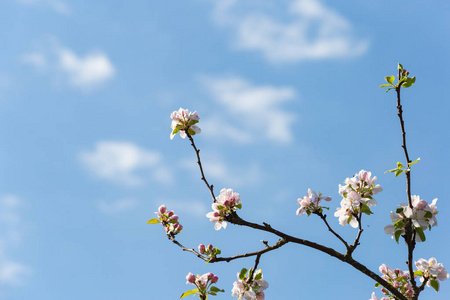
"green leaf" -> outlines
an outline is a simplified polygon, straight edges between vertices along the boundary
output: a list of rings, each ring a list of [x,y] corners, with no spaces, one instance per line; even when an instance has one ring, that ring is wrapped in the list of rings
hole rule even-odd
[[[240,279],[243,280],[244,280],[246,274],[248,270],[245,268],[243,268],[240,273],[239,276]]]
[[[415,77],[410,78],[409,76],[402,85],[403,87],[407,88],[412,86],[415,82]]]
[[[430,282],[431,286],[436,290],[437,293],[439,290],[439,282],[436,280],[431,280]]]
[[[395,88],[390,88],[386,90],[386,93],[393,89]]]
[[[408,164],[410,166],[414,165],[415,164],[419,161],[420,161],[420,158],[419,158],[414,161]]]
[[[188,130],[188,133],[192,136],[196,134],[190,127]]]
[[[395,229],[403,228],[404,227],[404,223],[403,220],[399,220],[394,223],[393,224]]]
[[[403,66],[399,63],[398,64],[398,70],[403,70]]]
[[[399,168],[404,168],[403,164],[401,162],[397,162],[398,169]]]
[[[174,135],[179,132],[180,128],[181,130],[180,125],[177,125],[173,131],[172,134]]]
[[[361,207],[361,211],[366,214],[368,215],[373,214],[373,211],[372,213],[368,205],[364,204]]]
[[[217,293],[218,292],[226,292],[222,289],[220,289],[214,286],[211,286],[210,289],[210,291]]]
[[[414,275],[420,276],[424,276],[423,275],[422,271],[418,270],[416,271],[414,271]]]
[[[197,120],[190,120],[188,124],[190,126],[194,125],[200,122]]]
[[[425,235],[422,228],[420,227],[416,227],[415,230],[417,234],[418,234],[422,241],[423,243],[426,240]]]
[[[389,84],[382,84],[384,85],[380,85],[379,88],[386,87],[390,87],[393,85]]]
[[[187,291],[183,293],[180,297],[181,300],[183,298],[190,295],[193,295],[200,290],[196,289],[192,289],[194,290]]]
[[[394,172],[398,169],[393,169],[385,171],[385,174],[389,172]]]
[[[213,295],[218,295],[214,292],[208,292],[208,294]]]
[[[397,215],[398,214],[403,212],[403,208],[402,207],[398,207],[396,210]]]
[[[375,286],[377,289],[380,285],[381,287],[381,284],[377,282],[376,284],[375,282]]]
[[[427,211],[424,216],[426,218],[431,218],[433,215],[431,212]]]
[[[240,203],[234,206],[237,208],[240,209],[242,208],[242,204]]]
[[[156,224],[160,223],[160,220],[156,218],[152,218],[154,219],[150,219],[148,222],[147,220],[147,224]]]
[[[395,239],[398,244],[399,242],[399,237],[401,236],[402,232],[403,231],[396,231],[395,234]]]
[[[262,269],[260,269],[256,271],[254,275],[254,280],[261,280],[262,278]]]
[[[395,176],[397,177],[403,173],[405,171],[401,169],[397,169],[395,172]]]
[[[395,78],[395,76],[393,75],[391,76],[386,76],[385,79],[389,84],[392,84],[394,82]]]

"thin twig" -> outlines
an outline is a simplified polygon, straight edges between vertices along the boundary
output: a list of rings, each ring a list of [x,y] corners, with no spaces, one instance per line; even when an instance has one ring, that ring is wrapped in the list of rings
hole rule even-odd
[[[191,142],[191,144],[195,151],[197,158],[197,162],[199,166],[201,174],[202,175],[201,180],[205,183],[210,193],[214,203],[216,200],[213,189],[213,185],[210,185],[206,179],[203,169],[199,154],[200,150],[198,149],[197,148],[192,137],[186,130],[186,134]]]
[[[350,246],[348,251],[346,254],[346,256],[351,256],[354,251],[360,243],[359,242],[361,236],[363,231],[364,231],[362,228],[362,218],[361,205],[360,203],[359,212],[359,216],[357,216],[357,220],[359,225],[359,229],[356,237],[354,241],[353,245]]]
[[[338,238],[345,246],[348,252],[350,246],[348,244],[342,237],[333,230],[329,224],[326,219],[327,215],[325,215],[321,212],[317,213],[316,213],[324,222],[330,232]]]

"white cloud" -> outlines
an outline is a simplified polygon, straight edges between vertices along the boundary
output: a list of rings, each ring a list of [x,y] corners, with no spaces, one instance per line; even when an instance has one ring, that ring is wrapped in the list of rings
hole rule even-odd
[[[283,6],[283,11],[277,14],[277,10],[281,6],[279,1],[248,1],[226,0],[214,0],[215,7],[214,16],[215,21],[220,25],[231,29],[234,37],[234,46],[238,49],[262,52],[266,59],[275,63],[284,63],[297,62],[305,60],[314,60],[358,56],[364,54],[369,46],[367,41],[356,39],[353,35],[354,28],[350,22],[335,11],[327,7],[317,0],[289,0],[287,7]]]
[[[94,51],[89,53],[84,56],[80,56],[66,47],[60,45],[56,39],[50,38],[43,42],[38,51],[33,51],[22,55],[21,58],[22,63],[32,66],[41,72],[48,73],[58,80],[62,78],[69,84],[77,88],[88,90],[101,85],[114,77],[116,72],[114,66],[106,54],[101,51]]]
[[[110,202],[112,201],[102,201],[102,200],[97,202],[97,205],[100,211],[105,214],[112,215],[118,214],[124,212],[135,209],[139,204],[137,200],[129,198],[124,198],[126,199],[120,199],[116,201]]]
[[[20,244],[23,231],[21,226],[22,222],[22,218],[19,212],[23,202],[16,196],[12,195],[7,195],[0,197],[0,284],[4,284],[13,285],[22,284],[24,280],[29,274],[31,269],[23,263],[16,262],[10,258],[10,253],[12,253],[12,249]]]
[[[72,11],[68,4],[62,1],[58,0],[14,0],[17,2],[23,5],[31,6],[32,5],[47,7],[48,7],[58,13],[64,15],[70,15]]]
[[[226,138],[230,138],[238,142],[251,142],[256,138],[264,137],[269,140],[286,143],[291,141],[293,135],[291,127],[295,119],[295,115],[281,108],[281,104],[296,97],[296,93],[294,89],[288,87],[258,86],[253,85],[242,78],[234,77],[219,78],[203,77],[202,82],[218,103],[227,110],[227,117],[225,118],[219,115],[209,117],[209,120],[203,121],[203,132],[208,135],[220,136]]]
[[[159,153],[149,150],[143,149],[132,143],[116,141],[102,141],[97,143],[93,151],[85,151],[80,154],[80,160],[98,177],[130,186],[134,186],[141,185],[148,174],[155,181],[162,183],[169,183],[172,179],[172,172],[161,164],[162,157]]]

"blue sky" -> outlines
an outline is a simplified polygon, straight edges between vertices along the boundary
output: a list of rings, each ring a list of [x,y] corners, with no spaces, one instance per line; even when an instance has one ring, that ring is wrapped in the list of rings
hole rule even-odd
[[[450,269],[450,207],[447,194],[449,133],[446,84],[449,70],[448,1],[349,1],[341,2],[318,0],[254,1],[216,0],[126,1],[1,0],[0,8],[0,204],[0,299],[16,300],[129,299],[176,299],[189,287],[185,285],[186,273],[202,274],[210,271],[219,276],[218,286],[227,291],[215,299],[230,299],[232,284],[240,268],[253,266],[253,259],[207,265],[168,242],[160,226],[145,224],[163,202],[178,214],[185,230],[177,238],[188,247],[211,243],[226,256],[262,249],[261,239],[276,243],[276,237],[244,228],[229,227],[216,232],[205,215],[210,209],[210,196],[201,181],[188,140],[170,139],[170,113],[180,107],[198,111],[202,133],[196,137],[208,179],[217,189],[234,188],[244,202],[240,215],[252,222],[266,222],[287,233],[342,249],[315,217],[296,216],[297,200],[311,188],[332,197],[331,213],[339,206],[338,184],[362,169],[371,170],[383,188],[373,215],[365,219],[365,231],[354,257],[376,271],[382,263],[405,270],[406,246],[397,244],[382,230],[390,221],[389,212],[406,199],[404,179],[383,173],[403,158],[394,94],[377,89],[386,75],[395,74],[398,61],[417,78],[416,85],[402,93],[410,157],[421,159],[412,172],[413,193],[430,202],[438,197],[438,226],[427,232],[428,241],[417,246],[415,258],[436,258]],[[262,257],[260,265],[270,286],[265,299],[369,299],[375,283],[348,266],[303,246],[287,245]],[[450,299],[450,282],[443,282],[439,294],[427,289],[420,299]],[[350,241],[356,235],[355,229],[340,226],[330,213],[329,222]]]

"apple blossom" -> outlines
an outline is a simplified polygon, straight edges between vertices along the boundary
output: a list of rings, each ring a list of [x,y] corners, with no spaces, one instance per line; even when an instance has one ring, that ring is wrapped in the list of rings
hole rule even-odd
[[[221,254],[221,250],[216,247],[214,247],[210,244],[207,246],[203,245],[205,244],[200,244],[198,247],[199,253],[208,257],[210,257],[209,261],[208,262],[215,259],[218,254]]]
[[[411,299],[413,293],[411,285],[409,281],[409,274],[407,271],[403,271],[399,269],[394,269],[394,270],[390,268],[383,263],[379,268],[380,273],[384,274],[381,277],[395,288],[408,299]],[[380,300],[387,299],[391,299],[392,295],[386,288],[382,288],[381,291],[386,297],[381,298]],[[373,292],[370,300],[374,299],[378,299]],[[378,283],[374,286],[378,287],[381,285]]]
[[[201,129],[195,124],[199,122],[200,117],[198,116],[196,111],[192,113],[185,109],[181,108],[178,111],[174,111],[171,115],[172,122],[171,126],[172,130],[170,137],[172,140],[177,132],[180,132],[180,136],[183,138],[187,137],[186,130],[190,135],[194,135],[201,132]]]
[[[269,285],[267,281],[263,280],[262,270],[260,269],[254,272],[251,281],[247,276],[246,278],[247,273],[247,269],[243,268],[241,272],[237,273],[238,280],[233,283],[232,296],[234,297],[238,297],[239,300],[243,299],[252,300],[264,300],[265,296],[263,291],[268,288]],[[249,274],[253,272],[251,268]]]
[[[300,206],[296,213],[297,215],[301,215],[305,213],[309,216],[312,213],[321,213],[324,207],[320,206],[320,202],[321,200],[330,201],[332,197],[322,197],[322,193],[321,195],[320,191],[318,196],[315,192],[310,189],[308,189],[308,193],[302,198],[298,198],[297,202]]]
[[[420,196],[412,195],[411,197],[413,209],[411,209],[408,204],[402,203],[399,205],[395,213],[391,211],[390,216],[393,224],[385,226],[384,230],[386,234],[391,234],[393,239],[394,237],[398,243],[398,237],[405,234],[405,228],[407,224],[410,218],[415,232],[415,241],[420,242],[425,241],[425,236],[423,232],[427,227],[430,231],[432,227],[437,226],[436,216],[438,213],[436,205],[437,199],[434,199],[430,205],[424,200],[420,200]]]
[[[210,222],[216,223],[214,227],[216,230],[220,230],[221,227],[226,228],[227,224],[225,220],[228,215],[233,212],[242,207],[241,200],[238,193],[233,192],[233,189],[224,189],[220,190],[220,195],[216,198],[216,202],[212,204],[213,211],[208,213],[206,217],[210,218]]]
[[[431,286],[437,290],[438,292],[439,288],[439,284],[438,280],[443,281],[449,278],[449,275],[446,270],[442,263],[437,263],[437,260],[433,257],[428,260],[428,261],[422,258],[415,262],[415,266],[417,267],[418,271],[415,272],[416,275],[420,276],[420,281],[423,282],[427,279],[427,286]]]
[[[218,277],[212,273],[206,273],[200,276],[200,275],[195,276],[195,275],[189,272],[186,277],[187,281],[186,284],[191,284],[196,286],[196,289],[189,291],[183,293],[180,298],[183,298],[189,295],[199,295],[200,299],[207,299],[207,295],[215,295],[219,292],[224,292],[224,291],[212,285],[218,282]]]
[[[349,224],[354,228],[358,227],[358,215],[364,213],[369,215],[372,214],[370,207],[377,205],[377,201],[373,198],[373,195],[380,193],[383,188],[378,184],[374,184],[378,177],[372,176],[371,172],[361,170],[360,172],[355,174],[352,178],[348,178],[344,181],[345,185],[339,185],[339,193],[343,198],[340,204],[342,206],[337,209],[334,215],[339,218],[339,223],[343,226]]]
[[[183,226],[178,222],[179,216],[175,215],[174,211],[168,211],[165,205],[161,205],[155,213],[157,215],[157,219],[152,219],[148,221],[149,224],[156,223],[161,223],[165,230],[167,234],[171,235],[175,235],[181,232],[183,228]]]

